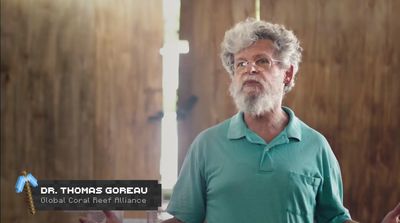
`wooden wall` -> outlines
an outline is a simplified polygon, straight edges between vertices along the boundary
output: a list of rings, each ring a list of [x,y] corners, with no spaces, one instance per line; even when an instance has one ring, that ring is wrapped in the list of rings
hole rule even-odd
[[[353,218],[362,222],[380,222],[384,215],[400,201],[400,137],[400,91],[398,85],[400,81],[400,15],[400,1],[395,0],[379,1],[354,0],[350,1],[330,1],[260,0],[260,18],[276,23],[281,23],[293,30],[301,40],[304,51],[304,59],[301,65],[296,88],[286,96],[285,104],[293,108],[300,118],[324,134],[330,143],[341,165],[344,184],[345,205],[349,208]],[[210,1],[183,1],[181,19],[181,39],[187,39],[190,43],[190,53],[181,57],[180,74],[179,106],[185,108],[187,100],[192,94],[199,99],[191,111],[179,121],[179,138],[180,161],[181,163],[191,142],[200,131],[229,117],[236,112],[228,93],[229,78],[223,69],[218,58],[219,44],[223,37],[225,30],[244,17],[253,15],[253,5],[249,2],[224,1],[213,6]],[[212,11],[220,13],[208,13]]]
[[[162,63],[159,50],[163,44],[162,0],[141,1],[117,0],[84,1],[76,0],[69,1],[55,0],[1,0],[1,213],[1,222],[77,222],[76,216],[70,213],[58,212],[39,212],[33,217],[29,215],[22,195],[16,195],[14,185],[21,170],[26,169],[39,179],[159,179],[160,143],[160,119],[151,117],[162,109],[161,67]]]
[[[215,1],[211,0],[195,1],[187,1],[183,0],[181,5],[180,34],[180,39],[189,41],[189,53],[180,56],[178,100],[178,111],[184,111],[178,117],[178,132],[179,156],[178,160],[180,168],[189,146],[196,135],[202,130],[214,124],[224,120],[235,113],[235,108],[227,90],[229,86],[230,79],[223,67],[219,59],[220,45],[226,30],[237,22],[242,20],[250,16],[255,16],[255,7],[254,2],[243,0],[223,0]]]

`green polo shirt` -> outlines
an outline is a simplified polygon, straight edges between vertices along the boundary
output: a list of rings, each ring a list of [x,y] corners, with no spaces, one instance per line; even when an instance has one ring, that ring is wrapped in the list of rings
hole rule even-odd
[[[343,205],[343,190],[340,169],[337,161],[327,141],[322,135],[299,120],[289,108],[283,107],[284,111],[289,115],[289,122],[285,129],[270,142],[266,142],[259,136],[248,128],[243,118],[243,113],[239,113],[227,120],[202,132],[192,143],[182,167],[179,177],[174,189],[167,211],[178,219],[186,223],[200,223],[205,220],[209,223],[282,223],[293,222],[297,223],[328,222],[341,223],[350,218],[349,212]]]

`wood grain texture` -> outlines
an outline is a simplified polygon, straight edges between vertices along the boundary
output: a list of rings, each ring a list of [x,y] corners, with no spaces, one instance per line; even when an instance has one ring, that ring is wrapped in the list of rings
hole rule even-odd
[[[207,0],[202,1],[182,1],[181,11],[180,30],[180,39],[189,41],[190,52],[180,57],[180,72],[178,96],[178,105],[179,109],[184,111],[185,116],[178,119],[179,169],[186,154],[188,147],[199,132],[215,124],[224,120],[235,113],[235,108],[229,95],[228,88],[230,79],[227,73],[224,69],[220,61],[219,55],[220,51],[220,44],[224,36],[225,31],[238,22],[250,16],[255,16],[255,6],[253,1],[239,0],[241,1],[227,0],[217,1]],[[188,101],[194,96],[198,99],[191,110],[187,108]]]
[[[162,47],[163,31],[161,0],[141,1],[83,1],[39,0],[35,1],[1,0],[1,199],[1,222],[77,222],[76,214],[60,212],[39,212],[33,217],[29,216],[24,199],[15,193],[14,184],[21,170],[26,169],[39,179],[159,179],[160,143],[160,120],[150,121],[149,117],[162,110],[161,65],[161,57],[158,50]]]
[[[261,18],[276,23],[281,23],[293,30],[300,39],[304,49],[303,58],[295,89],[286,96],[284,103],[295,110],[296,114],[307,123],[325,135],[330,143],[341,165],[344,184],[344,201],[354,218],[362,222],[379,222],[383,217],[400,199],[400,176],[397,170],[400,169],[400,117],[400,91],[397,85],[400,83],[400,24],[399,20],[400,2],[396,0],[380,1],[333,1],[261,0]],[[179,163],[181,164],[191,142],[200,131],[229,117],[236,111],[228,94],[229,79],[222,67],[218,57],[219,45],[225,31],[236,22],[254,14],[248,1],[237,3],[225,1],[211,3],[210,1],[182,1],[181,20],[181,39],[190,40],[190,54],[181,56],[180,73],[179,105],[185,112],[186,116],[179,121]],[[186,111],[186,102],[192,95],[198,97],[198,101],[191,111]]]
[[[271,22],[283,24],[294,31],[301,41],[304,49],[304,58],[300,68],[297,85],[284,102],[294,109],[298,116],[325,135],[330,143],[341,165],[344,184],[344,200],[353,217],[360,222],[380,222],[385,214],[400,201],[400,136],[400,91],[398,85],[400,81],[400,15],[400,1],[395,0],[381,1],[364,1],[360,0],[344,1],[307,1],[285,0],[281,1],[261,0],[261,18]]]

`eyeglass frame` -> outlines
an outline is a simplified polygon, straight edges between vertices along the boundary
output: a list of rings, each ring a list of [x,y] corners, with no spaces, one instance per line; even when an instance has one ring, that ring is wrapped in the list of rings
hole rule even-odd
[[[244,71],[248,66],[249,65],[254,66],[258,68],[262,68],[264,70],[270,70],[274,64],[281,63],[283,63],[283,61],[274,59],[269,56],[262,55],[260,56],[256,56],[259,58],[255,60],[247,60],[241,59],[237,60],[239,61],[238,63],[234,63],[234,69],[235,73]],[[261,60],[265,60],[265,59],[269,61],[271,61],[270,62],[267,68],[262,67],[261,65],[257,65],[257,62]],[[241,70],[240,68],[239,70],[238,65],[241,63],[246,63]]]

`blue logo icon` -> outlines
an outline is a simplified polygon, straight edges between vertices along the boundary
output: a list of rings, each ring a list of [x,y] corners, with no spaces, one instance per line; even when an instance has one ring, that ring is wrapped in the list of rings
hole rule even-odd
[[[30,183],[31,186],[36,187],[38,186],[37,179],[30,173],[26,175],[27,176],[22,175],[18,177],[15,188],[17,193],[21,193],[23,191],[24,187],[27,182]]]

